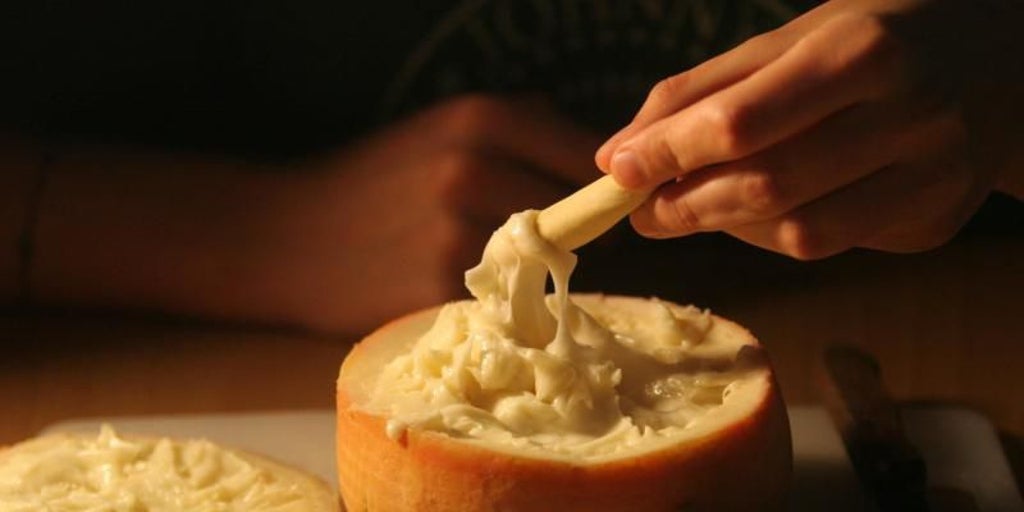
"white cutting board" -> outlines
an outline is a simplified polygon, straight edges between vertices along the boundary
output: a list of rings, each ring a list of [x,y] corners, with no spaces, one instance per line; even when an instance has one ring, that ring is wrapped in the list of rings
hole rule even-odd
[[[60,422],[44,429],[43,433],[58,432],[96,433],[101,423],[109,423],[122,433],[183,438],[203,437],[224,445],[260,453],[321,476],[327,482],[336,485],[334,465],[334,411],[316,410],[234,414],[93,418]],[[972,494],[980,512],[1024,512],[1024,506],[991,424],[981,416],[966,410],[947,408],[906,411],[904,415],[909,436],[923,451],[928,467],[930,482],[966,491]],[[860,490],[840,439],[825,410],[815,407],[789,407],[795,466],[791,508],[795,512],[816,511],[845,512],[871,510]]]

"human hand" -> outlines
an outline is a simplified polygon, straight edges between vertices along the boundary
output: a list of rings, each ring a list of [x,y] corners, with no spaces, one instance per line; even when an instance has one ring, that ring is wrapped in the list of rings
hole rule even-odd
[[[597,177],[591,158],[600,140],[570,124],[551,110],[527,101],[514,102],[479,96],[456,99],[427,110],[336,153],[306,163],[316,183],[308,193],[312,209],[299,216],[303,225],[294,232],[278,258],[280,280],[293,283],[304,324],[327,330],[366,329],[414,309],[464,296],[463,272],[476,263],[490,234],[514,211],[547,206],[572,189]]]
[[[923,0],[833,0],[777,30],[761,35],[718,57],[657,84],[633,121],[597,151],[597,165],[627,186],[639,188],[669,181],[631,219],[638,232],[655,237],[678,236],[700,231],[722,230],[753,244],[801,259],[821,258],[856,246],[902,252],[928,249],[949,240],[997,184],[1019,196],[1022,164],[1020,120],[1024,114],[1020,92],[1024,85],[1024,53],[1017,32],[1024,19],[1024,7],[1014,2]]]

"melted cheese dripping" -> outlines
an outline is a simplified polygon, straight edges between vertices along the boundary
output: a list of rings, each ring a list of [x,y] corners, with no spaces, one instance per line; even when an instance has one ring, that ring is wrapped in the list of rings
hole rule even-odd
[[[371,395],[369,409],[385,411],[389,418],[388,433],[397,440],[409,426],[442,432],[455,437],[529,450],[536,449],[583,457],[606,455],[653,437],[669,437],[696,421],[706,411],[721,404],[736,376],[718,371],[680,373],[679,364],[685,361],[687,352],[703,340],[711,325],[710,315],[692,308],[671,308],[653,299],[641,314],[593,309],[600,321],[569,299],[568,280],[576,262],[575,256],[548,243],[537,232],[535,210],[515,214],[491,237],[480,264],[466,273],[466,284],[476,300],[451,303],[442,308],[432,328],[418,340],[409,352],[394,359],[382,372]],[[547,275],[554,281],[555,295],[544,299]],[[735,350],[725,354],[731,363]]]

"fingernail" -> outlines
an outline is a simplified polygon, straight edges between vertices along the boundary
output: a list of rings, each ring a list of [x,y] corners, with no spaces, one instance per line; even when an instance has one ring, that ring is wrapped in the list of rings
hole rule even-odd
[[[613,156],[610,163],[610,171],[615,177],[617,182],[625,188],[638,188],[645,184],[646,178],[646,174],[639,159],[632,150],[626,149],[616,152]]]
[[[594,159],[597,163],[598,167],[601,167],[601,164],[610,160],[611,155],[607,155],[618,147],[618,143],[622,142],[623,137],[630,128],[631,125],[625,125],[622,129],[617,131],[600,145],[597,149],[597,153],[594,154]],[[608,172],[609,170],[602,167],[602,171]]]
[[[595,154],[595,160],[600,168],[605,172],[609,172],[611,170],[601,165],[605,162],[609,162],[611,155],[607,154],[617,147],[617,142],[625,128],[622,129],[622,130],[608,138],[598,149]]]
[[[609,150],[610,141],[604,143],[595,153],[594,159],[595,163],[599,169],[606,173],[610,171],[610,165],[604,164],[609,160],[606,158],[606,154]]]

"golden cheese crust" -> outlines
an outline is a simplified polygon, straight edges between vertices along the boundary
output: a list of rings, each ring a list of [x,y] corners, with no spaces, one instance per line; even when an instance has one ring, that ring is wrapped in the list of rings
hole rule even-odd
[[[765,392],[750,414],[708,435],[693,439],[684,439],[663,449],[625,458],[593,462],[580,462],[515,455],[496,451],[434,432],[410,427],[395,440],[386,435],[387,418],[371,414],[359,406],[359,394],[344,377],[380,359],[379,352],[389,350],[405,336],[406,323],[417,321],[417,314],[394,321],[365,339],[353,349],[342,368],[337,393],[337,464],[341,493],[348,510],[390,512],[578,511],[582,512],[707,510],[711,511],[784,510],[792,469],[790,434],[785,408],[772,373],[767,371]],[[719,321],[745,330],[729,321],[715,317]],[[758,341],[747,332],[753,346]]]

